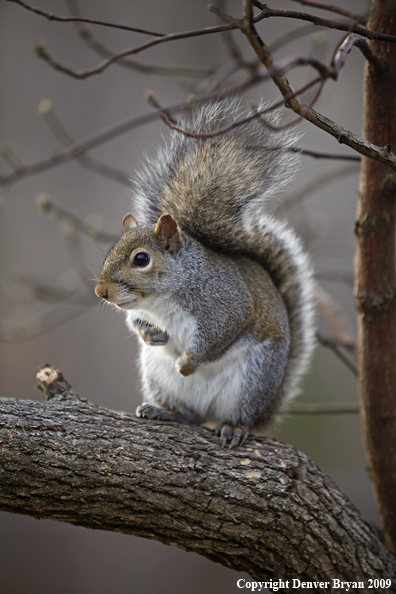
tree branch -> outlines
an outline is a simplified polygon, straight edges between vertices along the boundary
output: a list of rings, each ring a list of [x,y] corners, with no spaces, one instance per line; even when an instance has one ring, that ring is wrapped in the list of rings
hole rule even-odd
[[[50,66],[59,71],[74,78],[83,80],[93,75],[100,74],[112,64],[128,56],[135,55],[147,49],[162,43],[176,40],[185,39],[232,30],[233,26],[227,24],[216,26],[170,34],[157,37],[133,48],[128,48],[109,57],[95,67],[81,71],[75,71],[53,60],[46,50],[43,42],[36,42],[34,48],[36,55],[46,61]],[[253,18],[254,23],[266,18],[263,11]]]
[[[117,61],[118,66],[146,74],[152,74],[184,76],[195,76],[202,77],[211,75],[214,72],[212,68],[177,65],[148,64],[128,59],[122,59]],[[89,48],[104,58],[108,58],[113,56],[114,52],[109,50],[106,46],[93,35],[89,28],[82,23],[89,19],[83,19],[78,5],[76,0],[65,0],[72,17],[80,17],[75,24],[77,32],[80,37]]]
[[[57,140],[66,148],[76,144],[75,139],[69,134],[58,116],[53,102],[49,100],[42,100],[38,107],[39,113]],[[92,171],[99,175],[115,181],[125,187],[130,187],[130,177],[124,172],[103,162],[93,158],[86,154],[82,154],[77,158],[81,165],[87,169]]]
[[[59,16],[41,10],[36,7],[31,6],[20,0],[7,0],[8,2],[18,4],[23,8],[45,18],[50,21],[64,22],[85,23],[93,24],[122,30],[144,34],[156,37],[163,37],[165,34],[119,24],[111,23],[107,21],[102,21],[94,19],[84,18],[80,16],[71,16],[69,17]]]
[[[292,0],[301,4],[333,12],[354,20],[354,21],[366,23],[367,21],[367,17],[356,14],[346,10],[340,7],[310,0]]]
[[[288,18],[307,21],[312,23],[318,26],[322,26],[331,29],[352,33],[356,33],[368,39],[396,43],[396,35],[385,34],[383,33],[367,29],[359,24],[352,22],[343,23],[338,21],[334,21],[309,14],[295,11],[280,9],[272,9],[258,0],[254,0],[253,4],[262,11],[264,18],[277,17],[284,18]],[[365,21],[365,16],[360,19]]]
[[[243,19],[236,19],[230,15],[220,11],[216,7],[210,6],[211,10],[220,16],[223,20],[231,25],[240,29],[262,63],[269,72],[273,73],[271,77],[285,99],[285,106],[290,108],[297,114],[337,139],[340,144],[346,144],[361,154],[389,166],[396,171],[396,155],[392,152],[390,144],[380,147],[358,137],[341,126],[320,114],[310,107],[303,104],[296,96],[287,78],[283,73],[278,71],[274,60],[267,47],[256,31],[251,14],[251,1],[245,0],[245,15]],[[255,0],[254,5],[259,6],[263,12],[270,10],[263,4]],[[396,42],[396,36],[388,36],[384,37],[393,37]]]
[[[396,559],[330,478],[323,474],[307,456],[292,447],[273,440],[251,437],[244,446],[234,451],[221,448],[212,431],[169,423],[148,421],[99,407],[79,398],[58,371],[45,365],[36,376],[51,401],[47,403],[0,398],[0,510],[63,521],[90,528],[115,531],[153,539],[194,551],[234,569],[247,571],[254,579],[271,579],[330,580],[334,577],[346,581],[365,581],[369,578],[396,578]],[[386,592],[396,592],[396,581]]]

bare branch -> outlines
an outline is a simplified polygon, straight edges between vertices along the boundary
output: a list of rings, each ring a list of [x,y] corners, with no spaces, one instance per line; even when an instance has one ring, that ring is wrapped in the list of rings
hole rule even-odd
[[[361,157],[353,155],[344,155],[338,154],[324,153],[313,151],[304,148],[301,152],[304,156],[309,156],[315,159],[338,160],[344,160],[348,161],[361,162]]]
[[[58,116],[52,101],[44,100],[39,103],[39,112],[57,140],[65,147],[76,145],[76,140],[68,133]],[[129,175],[122,171],[87,155],[83,154],[76,158],[82,166],[89,170],[94,172],[99,175],[115,181],[125,187],[130,187],[130,179]]]
[[[2,143],[0,146],[0,155],[6,163],[7,163],[13,168],[18,168],[22,166],[23,166],[23,164],[21,160],[17,157],[11,147],[6,143]]]
[[[140,116],[136,116],[128,119],[102,131],[84,140],[79,141],[67,149],[48,158],[26,165],[21,166],[17,168],[12,172],[7,174],[0,174],[0,185],[11,184],[24,177],[37,174],[66,162],[70,160],[75,159],[92,149],[105,143],[114,138],[131,130],[156,120],[161,117],[161,112],[151,112]],[[235,86],[216,93],[210,93],[209,95],[197,98],[197,102],[202,102],[220,99],[237,94],[252,85],[263,79],[267,75],[261,75],[256,78]],[[360,160],[359,157],[344,155],[321,153],[305,149],[301,151],[304,155],[319,159]],[[177,104],[163,109],[163,112],[167,114],[183,111],[190,109],[192,104],[188,102]],[[284,100],[274,105],[275,109],[279,105],[283,104]],[[310,86],[319,80],[317,79],[308,85]],[[294,150],[300,152],[300,149],[289,149]],[[303,91],[307,86],[300,90]]]
[[[35,199],[40,212],[43,214],[52,216],[57,219],[72,224],[75,230],[85,235],[95,241],[106,243],[113,243],[119,239],[117,235],[104,232],[86,223],[75,215],[55,205],[47,194],[41,194]]]
[[[36,42],[34,48],[36,55],[46,61],[53,68],[65,74],[77,79],[84,79],[102,72],[112,64],[125,57],[139,53],[142,51],[155,46],[161,43],[183,39],[191,38],[204,35],[217,33],[233,29],[232,25],[219,25],[221,26],[208,27],[190,31],[165,35],[144,43],[141,45],[133,48],[129,48],[111,56],[100,64],[93,68],[82,71],[75,71],[55,61],[46,50],[43,42]],[[254,22],[258,22],[264,18],[264,14],[261,13],[254,18]]]
[[[30,314],[23,318],[13,319],[0,318],[0,341],[7,342],[24,342],[41,335],[47,332],[84,312],[95,303],[93,290],[92,295],[76,293],[74,297],[68,298],[65,302],[50,308],[46,307],[44,311]]]
[[[272,56],[255,29],[253,22],[240,21],[224,13],[220,13],[224,21],[231,23],[242,31],[258,57],[267,70],[273,73],[272,78],[285,100],[286,107],[290,107],[293,111],[336,138],[338,142],[349,146],[361,154],[375,160],[390,166],[394,170],[396,170],[396,156],[391,150],[389,145],[383,148],[377,147],[371,143],[358,137],[339,125],[300,102],[289,83],[283,72],[275,71],[276,66]],[[255,5],[259,5],[265,13],[267,7],[260,2],[255,1]],[[220,14],[218,10],[215,9],[216,14]],[[294,97],[289,99],[290,95]],[[396,42],[396,35],[394,39]]]
[[[175,76],[196,76],[200,77],[209,75],[213,72],[213,68],[195,67],[191,66],[175,65],[148,64],[129,59],[121,59],[116,62],[118,66],[146,74],[172,75]],[[76,25],[77,32],[80,37],[88,46],[91,49],[104,58],[109,58],[114,56],[114,52],[110,51],[104,44],[96,39],[88,28],[82,22],[77,22]],[[75,0],[66,0],[70,13],[76,17],[81,17],[78,5]]]
[[[114,138],[131,130],[156,120],[162,116],[159,112],[152,112],[139,116],[135,116],[106,129],[84,140],[79,141],[71,147],[48,158],[33,163],[28,165],[24,165],[7,174],[0,174],[0,185],[12,184],[22,177],[36,174],[76,158],[92,149],[105,143]],[[266,74],[261,75],[257,75],[242,83],[228,88],[222,91],[209,94],[196,99],[196,103],[223,99],[229,96],[233,96],[262,81],[263,77],[267,78]],[[184,102],[164,108],[164,113],[175,113],[191,109],[192,102]],[[335,156],[329,156],[329,158],[338,158]],[[314,154],[319,158],[319,153]],[[283,104],[282,100],[278,105]]]
[[[290,405],[281,411],[284,415],[300,415],[327,415],[350,414],[355,414],[360,413],[360,407],[358,403],[354,404],[346,403],[324,403],[326,404],[318,403],[300,403],[296,404]]]
[[[336,169],[332,169],[312,178],[307,184],[299,187],[291,192],[290,191],[279,200],[277,212],[285,212],[297,206],[309,198],[313,194],[322,189],[325,185],[338,182],[341,178],[358,172],[358,166],[354,164],[352,165],[347,165]],[[302,150],[302,154],[306,153]]]
[[[396,43],[396,35],[384,34],[369,30],[359,24],[350,22],[344,23],[327,19],[304,13],[294,11],[279,9],[272,9],[258,0],[254,0],[254,5],[264,13],[264,18],[276,17],[302,20],[310,22],[316,25],[336,30],[352,33],[356,33],[368,39]]]
[[[378,74],[384,74],[385,70],[384,65],[380,58],[374,54],[367,41],[360,36],[355,34],[351,34],[346,37],[337,48],[331,63],[331,66],[337,74],[345,64],[346,58],[349,53],[354,46],[358,47],[364,56],[376,70]]]
[[[121,52],[117,54],[113,54],[110,52],[103,52],[109,57],[103,62],[96,67],[88,70],[80,71],[75,71],[61,64],[52,58],[52,57],[47,51],[45,45],[42,41],[36,41],[34,45],[34,51],[37,57],[41,58],[51,67],[55,70],[77,79],[85,79],[91,76],[102,72],[113,63],[139,71],[148,74],[154,74],[179,75],[206,76],[212,73],[213,69],[207,69],[203,68],[195,69],[189,66],[172,66],[150,65],[130,61],[128,62],[121,59],[123,55],[129,55],[129,51]]]
[[[336,13],[351,19],[359,23],[366,23],[368,19],[367,16],[362,16],[351,12],[345,9],[340,7],[319,2],[311,0],[292,0],[301,4],[318,8]]]
[[[323,270],[315,273],[315,277],[319,280],[322,281],[343,283],[351,287],[353,287],[354,282],[354,278],[352,273],[347,271],[339,270]]]
[[[276,109],[284,104],[285,99],[282,100],[274,104],[267,108],[260,110],[255,110],[254,113],[228,126],[211,133],[193,133],[187,130],[181,128],[172,122],[164,111],[160,112],[160,117],[169,128],[191,138],[210,138],[218,136],[230,131],[231,130],[243,125],[259,117]],[[316,78],[300,89],[294,92],[289,98],[295,97],[298,94],[302,93],[314,85],[320,82],[320,78]],[[295,152],[301,152],[298,148]],[[272,129],[274,127],[269,124]],[[279,150],[278,148],[273,150]]]
[[[239,67],[244,64],[245,61],[243,55],[232,34],[230,31],[225,31],[221,34],[221,38],[225,46],[227,52],[231,59],[235,61],[236,65]],[[217,0],[216,5],[221,11],[224,7],[224,0]]]
[[[342,344],[345,348],[348,344],[348,349],[355,357],[357,354],[356,342],[349,329],[348,325],[345,321],[342,314],[341,309],[333,297],[318,283],[316,283],[314,289],[319,310],[325,318],[331,325],[335,331],[338,344]]]
[[[155,111],[141,116],[129,118],[123,122],[119,123],[96,134],[83,141],[80,141],[68,148],[50,157],[34,163],[17,168],[9,174],[0,175],[0,184],[9,184],[14,182],[23,177],[36,174],[73,159],[77,158],[93,148],[96,147],[121,134],[159,118],[159,116]],[[177,106],[180,110],[187,107],[185,103]],[[167,108],[171,111],[175,108]]]
[[[17,4],[29,11],[33,12],[38,15],[43,17],[50,21],[65,22],[82,22],[99,25],[107,27],[130,31],[157,37],[163,37],[164,34],[124,25],[116,24],[103,21],[75,16],[69,17],[57,16],[51,13],[48,13],[37,8],[28,5],[21,0],[6,0],[6,1]]]
[[[54,285],[42,282],[33,275],[28,273],[24,268],[19,266],[12,272],[12,278],[15,283],[28,289],[31,294],[34,301],[52,305],[65,304],[80,307],[84,307],[93,304],[92,293],[87,297],[85,293],[58,285]]]
[[[270,53],[275,52],[289,43],[294,41],[319,30],[323,30],[325,27],[317,27],[310,25],[303,25],[282,35],[274,41],[268,45]]]
[[[317,333],[317,338],[320,344],[323,346],[330,348],[333,352],[348,369],[352,372],[355,377],[357,377],[357,369],[356,365],[352,364],[346,356],[342,352],[339,347],[340,347],[340,343],[336,340],[330,339],[324,337],[319,333]],[[342,346],[345,346],[344,343]]]

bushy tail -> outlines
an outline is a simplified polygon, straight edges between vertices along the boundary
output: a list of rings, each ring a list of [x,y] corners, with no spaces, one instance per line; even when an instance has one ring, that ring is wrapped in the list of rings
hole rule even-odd
[[[245,228],[247,233],[246,248],[246,253],[254,251],[254,256],[267,270],[282,296],[288,311],[291,331],[291,342],[289,359],[286,370],[283,388],[283,399],[289,399],[295,395],[298,387],[298,381],[309,365],[315,344],[315,320],[313,286],[313,270],[309,258],[296,234],[284,223],[270,216],[254,217],[252,213],[247,213],[245,221]]]
[[[218,136],[210,137],[188,137],[179,132],[172,132],[169,143],[159,150],[155,160],[149,160],[134,182],[135,213],[139,223],[155,223],[162,214],[170,212],[183,229],[205,244],[217,250],[242,252],[258,260],[269,273],[284,299],[289,315],[291,327],[291,349],[284,387],[284,395],[288,397],[294,394],[298,378],[308,365],[314,345],[314,325],[311,266],[299,239],[287,226],[266,213],[266,202],[291,181],[300,161],[300,153],[292,151],[299,137],[292,131],[275,129],[280,116],[272,114],[269,119],[261,116]],[[243,113],[235,100],[210,104],[198,109],[191,121],[179,126],[195,134],[211,134],[235,121],[248,117],[251,113]]]

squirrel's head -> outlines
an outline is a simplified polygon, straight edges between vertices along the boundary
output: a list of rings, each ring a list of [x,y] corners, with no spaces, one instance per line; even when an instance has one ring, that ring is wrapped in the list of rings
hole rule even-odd
[[[165,275],[171,275],[172,261],[176,258],[181,247],[181,242],[178,225],[170,214],[165,214],[160,217],[155,225],[147,225],[139,226],[132,214],[127,214],[123,220],[123,235],[117,244],[109,251],[104,262],[95,292],[97,296],[122,309],[134,309],[142,299],[154,296],[160,288],[158,280]]]

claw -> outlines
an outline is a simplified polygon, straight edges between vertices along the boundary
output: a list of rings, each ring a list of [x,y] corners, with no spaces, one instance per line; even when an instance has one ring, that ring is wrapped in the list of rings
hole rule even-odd
[[[215,433],[220,439],[220,443],[222,447],[226,447],[233,448],[244,444],[249,434],[249,428],[246,426],[236,426],[226,423],[217,426]]]
[[[143,403],[143,404],[138,406],[136,410],[136,415],[137,417],[150,419],[152,420],[157,419],[161,411],[161,409],[153,405],[147,403]]]
[[[185,418],[179,413],[175,411],[161,409],[155,406],[148,403],[144,403],[138,406],[136,410],[136,416],[142,418],[146,418],[152,420],[167,421],[176,422],[184,424],[192,424],[189,420]]]

